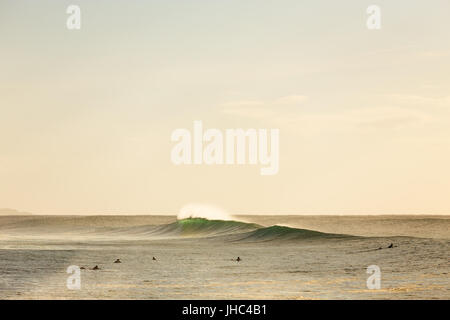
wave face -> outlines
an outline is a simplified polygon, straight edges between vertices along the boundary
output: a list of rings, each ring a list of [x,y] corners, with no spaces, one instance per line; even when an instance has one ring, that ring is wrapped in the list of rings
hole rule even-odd
[[[286,240],[291,240],[289,241],[308,239],[315,239],[338,238],[344,238],[353,237],[347,235],[326,233],[310,230],[294,228],[283,226],[274,225],[274,226],[260,228],[246,235],[244,238],[240,239],[242,241],[263,241]]]
[[[181,231],[183,235],[210,234],[218,235],[239,233],[255,229],[260,227],[257,225],[233,220],[229,221],[217,220],[210,220],[203,218],[190,218],[177,221],[178,227]]]
[[[179,220],[173,223],[156,226],[149,226],[129,229],[122,232],[132,232],[151,237],[166,238],[188,237],[193,238],[209,237],[238,234],[257,229],[259,226],[255,224],[246,223],[237,221],[209,220],[204,218],[188,218]]]

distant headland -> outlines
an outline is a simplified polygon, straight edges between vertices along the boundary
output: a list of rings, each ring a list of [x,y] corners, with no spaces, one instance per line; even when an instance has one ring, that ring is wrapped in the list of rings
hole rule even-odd
[[[0,208],[0,216],[17,215],[31,215],[31,213],[18,211],[18,210],[6,208]]]

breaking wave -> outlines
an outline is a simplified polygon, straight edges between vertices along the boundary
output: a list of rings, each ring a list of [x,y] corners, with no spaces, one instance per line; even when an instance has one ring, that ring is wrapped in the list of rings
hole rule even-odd
[[[205,237],[224,236],[228,235],[233,236],[229,240],[238,241],[263,241],[286,240],[291,241],[295,240],[310,239],[343,238],[352,237],[347,235],[325,233],[311,230],[301,229],[275,225],[269,227],[265,227],[257,224],[231,220],[230,221],[218,220],[210,220],[203,218],[188,218],[179,220],[177,222],[158,228],[153,231],[153,235],[167,235],[186,237]]]
[[[352,237],[347,235],[325,233],[311,230],[294,228],[276,225],[266,226],[234,220],[213,220],[205,218],[198,218],[188,217],[168,224],[152,225],[145,224],[134,226],[105,226],[103,218],[95,218],[95,224],[93,218],[88,218],[88,223],[83,223],[75,227],[72,219],[59,219],[48,224],[48,218],[36,219],[29,221],[23,221],[13,224],[0,226],[0,238],[37,238],[68,239],[82,241],[113,241],[170,239],[189,238],[197,239],[206,238],[210,239],[217,238],[222,240],[236,242],[245,241],[249,242],[272,241],[292,241],[310,239],[323,239]]]

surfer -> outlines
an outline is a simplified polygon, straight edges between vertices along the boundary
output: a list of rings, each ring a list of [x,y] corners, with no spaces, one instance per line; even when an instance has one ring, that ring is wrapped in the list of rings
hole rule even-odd
[[[81,268],[80,266],[80,270],[85,270],[85,267],[82,266]]]
[[[100,269],[97,264],[92,270],[100,270]]]
[[[238,262],[240,262],[242,259],[238,256],[236,260]]]
[[[393,248],[394,246],[392,242],[388,247],[389,248]]]
[[[158,260],[154,257],[151,259],[154,261]]]
[[[118,259],[120,258],[116,259],[117,260],[113,262],[115,263],[121,263],[120,259]]]

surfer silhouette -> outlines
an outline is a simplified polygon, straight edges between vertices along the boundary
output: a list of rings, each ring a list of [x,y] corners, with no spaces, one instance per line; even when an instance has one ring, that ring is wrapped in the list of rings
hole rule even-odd
[[[158,260],[154,257],[151,259],[154,261]]]
[[[242,259],[238,256],[236,260],[238,262],[240,262]]]
[[[392,242],[388,247],[389,248],[393,248],[394,246]]]
[[[100,269],[97,264],[92,270],[99,270]]]
[[[118,259],[120,258],[116,259],[117,260],[113,262],[115,263],[121,263],[120,259]]]

